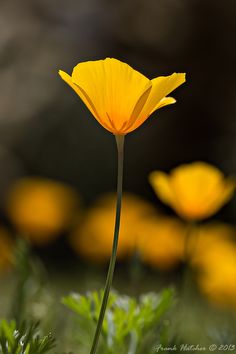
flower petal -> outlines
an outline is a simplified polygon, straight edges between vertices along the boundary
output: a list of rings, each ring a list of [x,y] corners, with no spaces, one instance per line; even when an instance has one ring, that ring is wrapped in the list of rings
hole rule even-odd
[[[151,86],[151,81],[139,72],[133,69],[127,64],[115,59],[109,58],[103,60],[84,62],[77,65],[74,69],[72,75],[72,80],[74,84],[79,87],[82,92],[87,95],[87,102],[89,100],[93,107],[95,107],[99,119],[106,123],[112,132],[117,133],[121,131],[130,118],[137,102],[145,91]],[[81,94],[78,93],[82,99]]]
[[[217,193],[216,198],[213,200],[212,201],[211,209],[214,211],[212,212],[216,212],[225,204],[231,199],[234,193],[235,189],[235,180],[228,178],[229,179],[222,180],[220,184],[219,191],[219,193]]]
[[[147,114],[150,115],[150,112],[153,112],[160,101],[161,100],[178,87],[185,82],[185,74],[183,73],[173,73],[172,75],[168,76],[166,76],[158,77],[152,80],[152,89],[147,101],[143,109],[143,114]]]
[[[156,105],[151,113],[152,113],[156,110],[161,108],[167,105],[173,104],[176,103],[176,99],[175,99],[172,97],[164,97],[164,98],[160,100],[158,104]]]
[[[146,101],[147,97],[146,94],[147,96],[150,92],[150,89],[149,89],[142,95],[135,108],[132,114],[132,116],[130,120],[128,125],[125,128],[124,133],[128,133],[138,128],[143,122],[139,120],[138,121],[136,117],[139,115],[141,108],[142,110],[142,100],[145,99]],[[165,106],[170,104],[174,104],[176,101],[174,98],[170,97],[164,97],[157,105],[153,110],[154,111]]]
[[[149,180],[154,190],[161,200],[165,203],[169,205],[172,205],[173,201],[173,193],[171,189],[169,176],[165,173],[160,171],[153,171],[149,176]]]
[[[175,99],[166,96],[175,89],[179,86],[185,82],[185,74],[181,73],[174,73],[169,76],[165,76],[154,78],[156,79],[151,80],[152,86],[150,93],[139,115],[136,120],[134,125],[127,131],[129,132],[137,128],[156,110],[166,105],[170,104],[175,103]]]
[[[87,95],[80,87],[73,83],[72,78],[70,75],[65,72],[61,70],[59,70],[59,74],[64,81],[77,93],[82,100],[93,115],[99,123],[105,127],[107,130],[107,127],[105,123],[101,121],[100,117],[99,116],[95,107],[88,96]]]

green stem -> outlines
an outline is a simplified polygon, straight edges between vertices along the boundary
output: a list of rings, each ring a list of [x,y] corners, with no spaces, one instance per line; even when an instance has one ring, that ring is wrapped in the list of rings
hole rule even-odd
[[[193,242],[193,237],[195,236],[196,238],[196,232],[197,224],[193,222],[190,222],[187,227],[185,239],[184,250],[184,260],[186,264],[187,267],[189,265],[187,264],[191,259],[192,254],[194,246],[195,245],[191,245],[191,242]],[[190,249],[190,246],[192,246],[192,249]]]
[[[19,239],[17,243],[15,258],[16,265],[15,266],[17,276],[16,283],[16,289],[14,289],[14,293],[10,316],[15,319],[18,325],[20,325],[25,310],[27,294],[26,289],[28,281],[31,275],[30,260],[29,262],[30,256],[30,248],[28,243],[23,239]]]
[[[116,138],[118,157],[118,161],[117,184],[117,194],[116,213],[116,217],[115,222],[113,243],[112,248],[112,252],[108,271],[106,281],[102,303],[97,325],[90,354],[95,354],[97,349],[100,335],[107,305],[110,291],[112,283],[116,260],[118,243],[120,224],[121,207],[122,197],[123,173],[124,148],[124,135],[116,135],[115,138]]]
[[[193,285],[192,276],[191,259],[195,251],[194,249],[197,243],[197,224],[193,222],[191,222],[187,227],[185,242],[184,256],[185,266],[183,277],[182,286],[182,298],[184,303],[186,303],[189,298],[190,300]]]

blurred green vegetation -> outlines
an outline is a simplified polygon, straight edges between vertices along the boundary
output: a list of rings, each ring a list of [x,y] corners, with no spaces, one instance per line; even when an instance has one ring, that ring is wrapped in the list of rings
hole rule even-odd
[[[179,269],[181,276],[160,273],[142,266],[137,268],[137,260],[128,264],[123,268],[122,264],[118,265],[114,285],[119,292],[113,291],[111,295],[99,349],[101,353],[135,353],[139,354],[154,353],[156,346],[171,347],[175,345],[179,348],[182,343],[204,346],[208,348],[211,343],[233,345],[236,341],[235,333],[236,313],[232,307],[220,307],[210,303],[201,295],[195,281],[195,275],[193,270]],[[50,269],[46,270],[37,255],[32,252],[28,243],[20,241],[17,246],[16,269],[10,273],[1,276],[3,290],[0,295],[1,309],[1,318],[8,321],[16,321],[5,325],[12,329],[8,334],[3,334],[3,341],[17,329],[22,329],[22,337],[25,331],[31,331],[32,338],[36,338],[33,329],[36,323],[39,323],[36,333],[41,333],[42,342],[47,342],[46,338],[50,332],[55,339],[57,353],[87,353],[90,347],[100,307],[102,292],[93,290],[102,288],[105,276],[105,268],[79,266],[67,269],[62,272]],[[9,354],[16,353],[9,350]],[[73,289],[74,293],[68,295]],[[172,289],[168,290],[171,284]]]
[[[50,334],[41,338],[38,333],[38,324],[32,324],[24,322],[18,327],[14,321],[8,322],[5,320],[1,320],[0,325],[0,349],[2,354],[42,354],[47,352],[51,350],[55,345],[54,338]]]

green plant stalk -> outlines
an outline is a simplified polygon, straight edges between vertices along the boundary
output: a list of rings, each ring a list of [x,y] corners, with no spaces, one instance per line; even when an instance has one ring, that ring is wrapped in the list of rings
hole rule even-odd
[[[96,329],[91,349],[90,354],[95,354],[98,346],[99,340],[100,335],[102,330],[102,326],[104,318],[109,297],[109,295],[112,283],[116,260],[118,244],[120,224],[120,220],[122,199],[123,174],[124,149],[124,135],[115,135],[116,140],[118,157],[117,185],[117,193],[116,212],[115,225],[114,230],[114,234],[111,257],[105,285],[101,308]]]
[[[192,252],[194,252],[194,249],[191,250],[190,247],[193,236],[197,237],[196,236],[197,224],[194,222],[189,222],[189,224],[187,226],[186,234],[185,238],[184,249],[184,260],[187,265],[189,264],[187,263],[191,260]],[[196,240],[195,238],[195,245],[193,245],[193,247],[196,246]]]
[[[23,238],[18,240],[17,245],[16,251],[15,258],[16,265],[15,266],[17,275],[16,284],[16,288],[14,291],[13,301],[11,305],[11,310],[10,317],[16,320],[17,325],[21,324],[23,314],[24,314],[26,303],[27,294],[26,293],[26,285],[28,280],[31,275],[30,260],[30,251],[29,244]]]

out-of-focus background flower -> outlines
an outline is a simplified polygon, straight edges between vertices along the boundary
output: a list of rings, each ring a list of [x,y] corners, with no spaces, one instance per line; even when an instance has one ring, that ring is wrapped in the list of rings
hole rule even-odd
[[[177,100],[176,104],[159,110],[136,131],[128,135],[125,144],[125,159],[124,196],[117,273],[114,284],[120,291],[136,294],[159,289],[164,285],[174,284],[181,289],[183,272],[189,267],[196,295],[218,310],[236,309],[236,235],[235,228],[236,198],[232,197],[219,211],[199,226],[188,224],[158,198],[147,179],[154,169],[168,173],[176,166],[202,160],[219,168],[225,176],[234,176],[236,168],[235,79],[236,75],[235,24],[236,3],[232,1],[162,0],[122,0],[118,2],[105,0],[34,0],[3,0],[0,4],[0,182],[0,268],[1,276],[0,316],[5,310],[5,300],[14,286],[15,244],[23,238],[48,271],[52,287],[57,295],[72,290],[85,290],[102,288],[110,254],[115,210],[116,150],[114,137],[99,125],[76,95],[61,81],[57,70],[62,69],[70,73],[77,62],[113,57],[126,62],[150,78],[175,72],[187,72],[187,83],[172,94]],[[199,306],[194,303],[192,307],[200,315]],[[220,191],[215,187],[215,196]]]

